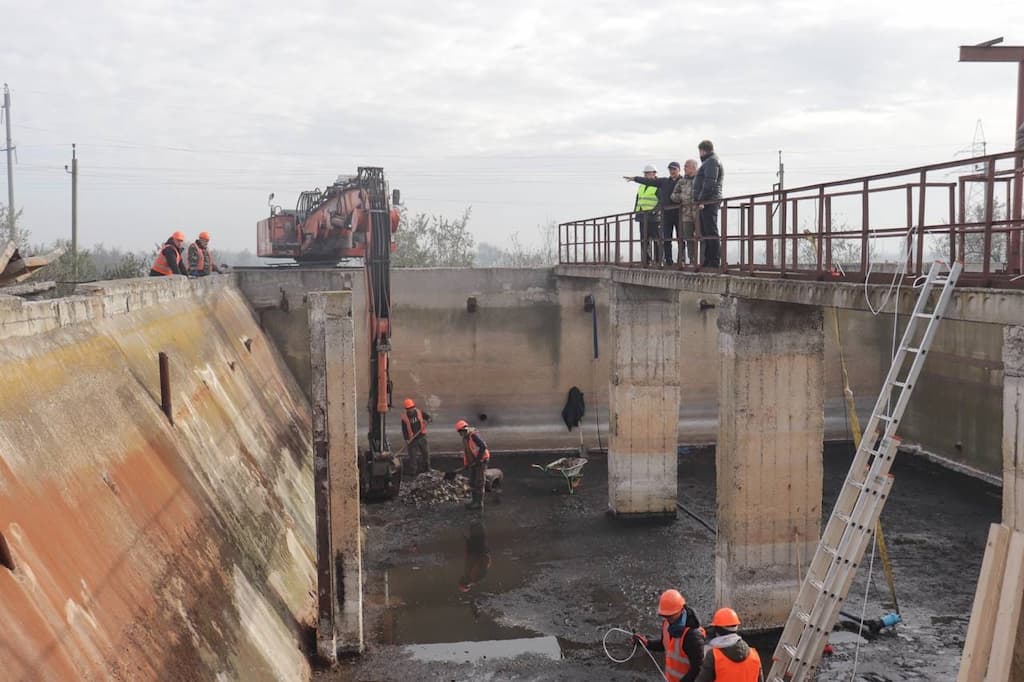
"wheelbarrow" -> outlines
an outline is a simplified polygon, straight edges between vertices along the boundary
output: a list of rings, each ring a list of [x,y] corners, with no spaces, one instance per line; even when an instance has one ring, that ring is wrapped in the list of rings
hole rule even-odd
[[[563,457],[546,465],[532,464],[531,466],[539,470],[548,475],[557,476],[561,476],[565,482],[567,486],[569,494],[572,495],[574,491],[579,485],[583,475],[582,470],[588,459],[580,457]]]

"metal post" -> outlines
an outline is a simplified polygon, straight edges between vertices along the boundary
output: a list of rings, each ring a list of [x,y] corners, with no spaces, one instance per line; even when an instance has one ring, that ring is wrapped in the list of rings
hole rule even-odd
[[[73,264],[73,279],[77,282],[79,278],[77,215],[77,184],[78,172],[76,150],[76,145],[72,144],[73,151],[71,168],[72,184],[72,227],[71,244]]]
[[[159,352],[158,357],[160,381],[161,403],[161,408],[167,417],[171,425],[175,425],[174,424],[171,393],[170,389],[169,366],[168,357],[165,352]]]
[[[11,103],[8,85],[4,83],[4,96],[3,101],[4,117],[6,128],[6,148],[8,199],[8,220],[9,236],[11,241],[16,241],[16,230],[15,219],[16,215],[14,199],[13,172],[13,168],[12,153],[14,148],[12,144],[11,135]]]

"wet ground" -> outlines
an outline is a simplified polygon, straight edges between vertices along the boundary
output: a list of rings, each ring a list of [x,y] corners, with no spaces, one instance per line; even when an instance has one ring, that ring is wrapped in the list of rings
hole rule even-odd
[[[614,664],[604,655],[602,638],[611,626],[655,634],[659,626],[654,610],[658,594],[669,585],[679,587],[704,621],[713,609],[713,535],[685,514],[670,522],[625,522],[606,517],[607,482],[605,457],[592,455],[577,493],[569,497],[562,481],[529,466],[549,462],[553,456],[525,454],[495,458],[493,464],[506,471],[501,497],[490,494],[483,515],[450,504],[419,509],[396,502],[364,506],[364,596],[367,653],[315,678],[320,681],[413,679],[446,680],[658,680],[653,663],[639,652],[628,664]],[[989,523],[1000,519],[1000,490],[903,455],[894,466],[896,485],[883,517],[904,622],[867,640],[848,632],[833,635],[834,654],[825,658],[819,680],[852,679],[872,682],[955,679]],[[715,523],[713,450],[699,450],[680,455],[679,478],[680,501],[711,524]],[[844,609],[874,618],[893,609],[877,560],[865,603],[866,568],[861,571]],[[829,509],[852,456],[849,447],[831,445],[826,451],[825,509]],[[629,653],[626,635],[612,634],[607,641],[612,654],[622,658]],[[770,634],[756,639],[767,661],[775,644]],[[439,461],[440,468],[455,468],[455,461]]]

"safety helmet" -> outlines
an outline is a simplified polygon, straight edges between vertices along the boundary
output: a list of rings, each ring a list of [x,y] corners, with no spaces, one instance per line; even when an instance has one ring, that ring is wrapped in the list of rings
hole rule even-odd
[[[185,234],[181,231],[175,231],[171,236],[172,239],[177,240],[184,241],[186,238]]]
[[[644,172],[656,172],[657,168],[653,165],[651,164],[647,164],[644,168]]]
[[[740,624],[740,620],[735,610],[728,607],[724,607],[717,610],[712,618],[711,625],[717,627],[738,627]]]
[[[199,233],[198,237],[199,239],[209,241],[211,237],[210,238],[210,233],[206,231],[203,231]]]
[[[468,422],[460,418],[455,424],[455,431],[461,431],[469,427]]]
[[[658,610],[659,616],[669,617],[680,613],[685,606],[685,599],[681,593],[675,589],[670,589],[663,592],[659,600]]]
[[[409,398],[406,398],[403,403],[405,409],[410,409],[415,407],[415,403],[413,399]]]

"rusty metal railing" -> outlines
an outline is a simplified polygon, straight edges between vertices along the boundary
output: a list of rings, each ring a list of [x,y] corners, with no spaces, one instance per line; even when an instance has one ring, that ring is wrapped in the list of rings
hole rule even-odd
[[[898,270],[908,279],[923,275],[932,260],[965,261],[960,284],[975,286],[1024,286],[1022,248],[1022,152],[1009,152],[770,192],[730,196],[720,202],[719,237],[701,235],[698,222],[698,239],[703,244],[717,238],[722,260],[717,268],[676,262],[672,269],[753,276],[860,281],[890,281]],[[639,214],[630,212],[566,222],[559,225],[559,263],[564,264],[606,264],[636,267],[662,267],[644,260],[645,244],[640,235]],[[672,235],[673,252],[681,254],[682,236]]]

